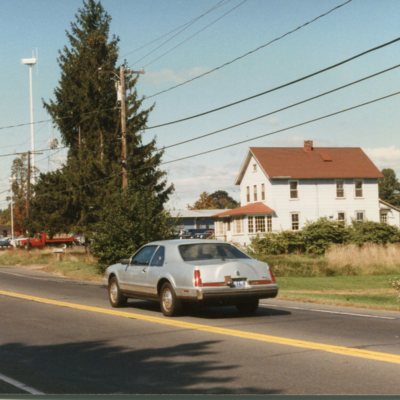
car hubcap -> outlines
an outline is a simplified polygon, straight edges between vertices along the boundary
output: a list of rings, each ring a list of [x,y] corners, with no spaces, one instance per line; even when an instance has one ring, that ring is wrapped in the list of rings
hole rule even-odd
[[[110,287],[110,295],[112,302],[116,302],[116,301],[118,294],[118,288],[116,283],[114,282],[113,282]]]
[[[172,295],[171,291],[167,289],[168,290],[164,290],[162,299],[163,303],[164,309],[168,311],[171,309],[172,303]]]

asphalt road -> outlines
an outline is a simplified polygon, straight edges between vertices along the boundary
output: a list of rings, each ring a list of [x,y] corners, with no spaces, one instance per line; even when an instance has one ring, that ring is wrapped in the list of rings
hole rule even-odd
[[[264,301],[256,315],[242,318],[233,307],[194,310],[179,318],[164,318],[156,304],[133,300],[118,313],[108,305],[106,289],[100,285],[79,283],[25,269],[0,267],[0,393],[63,394],[195,394],[400,394],[400,313],[331,307],[282,301],[275,299]]]

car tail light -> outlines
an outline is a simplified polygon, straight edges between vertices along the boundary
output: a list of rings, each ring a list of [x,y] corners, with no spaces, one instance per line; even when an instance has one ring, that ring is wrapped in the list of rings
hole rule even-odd
[[[200,287],[202,286],[202,282],[201,277],[200,270],[196,269],[195,271],[194,269],[194,286],[196,287]]]
[[[274,274],[271,268],[269,268],[269,272],[271,277],[272,282],[275,283],[276,281],[275,275]]]

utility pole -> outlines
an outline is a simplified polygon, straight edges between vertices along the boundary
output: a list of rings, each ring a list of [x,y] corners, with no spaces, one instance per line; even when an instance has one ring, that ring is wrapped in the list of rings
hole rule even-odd
[[[122,175],[122,190],[126,191],[128,184],[127,161],[127,145],[126,134],[127,120],[126,97],[126,90],[125,77],[127,73],[131,74],[132,73],[141,74],[145,73],[143,69],[138,71],[127,70],[124,65],[120,65],[120,71],[119,82],[120,84],[119,91],[121,111],[121,153]]]
[[[121,64],[120,69],[120,85],[121,107],[121,153],[122,175],[122,190],[125,192],[128,186],[127,165],[127,153],[126,130],[126,97],[125,74],[125,66]]]
[[[13,242],[14,240],[14,235],[15,237],[14,230],[14,202],[13,195],[14,197],[13,189],[14,177],[13,175],[9,178],[10,184],[10,194],[11,192],[10,199],[10,204],[11,222],[11,238]]]

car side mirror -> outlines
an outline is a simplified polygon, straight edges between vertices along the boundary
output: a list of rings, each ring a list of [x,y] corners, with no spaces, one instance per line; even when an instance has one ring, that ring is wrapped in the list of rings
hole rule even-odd
[[[126,265],[130,264],[130,259],[128,258],[124,258],[119,261],[120,264],[124,264]]]

